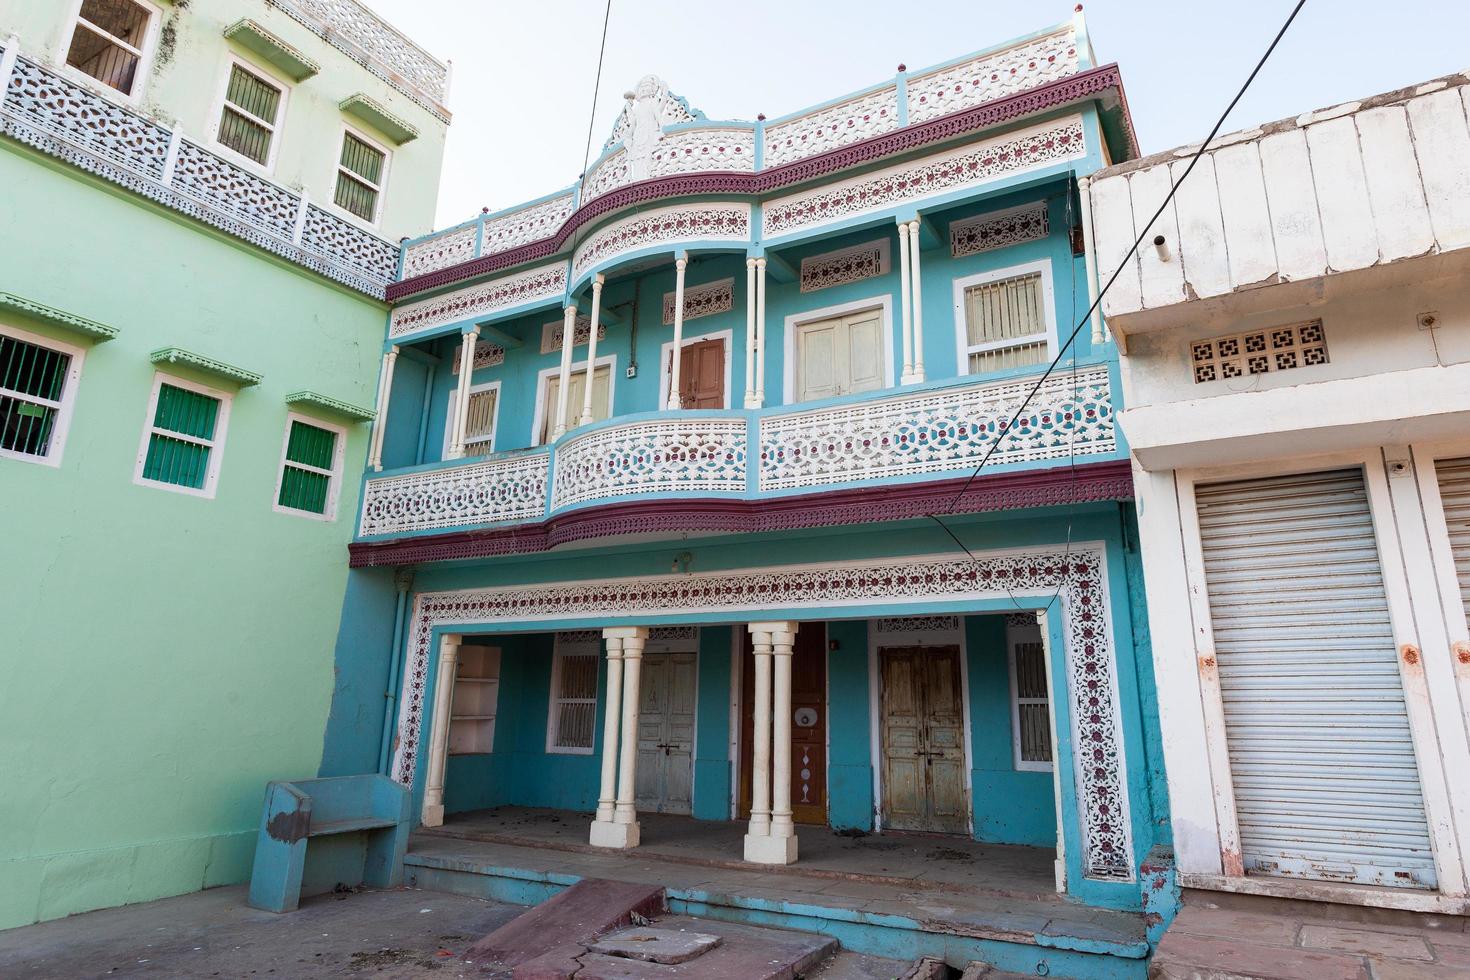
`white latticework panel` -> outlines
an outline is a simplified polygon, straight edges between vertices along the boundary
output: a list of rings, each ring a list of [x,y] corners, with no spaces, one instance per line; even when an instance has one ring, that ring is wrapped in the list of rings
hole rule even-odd
[[[334,216],[312,204],[307,210],[301,242],[302,247],[316,250],[362,269],[389,270],[389,276],[396,265],[398,253],[397,247],[366,233],[350,223]]]
[[[1002,51],[989,54],[908,80],[908,123],[913,124],[946,115],[1074,74],[1079,66],[1073,29],[1069,28]]]
[[[447,66],[428,54],[356,0],[269,0],[299,19],[316,20],[310,26],[336,44],[346,43],[366,57],[379,63],[391,82],[410,86],[439,102],[443,101],[447,93],[449,74]]]
[[[746,491],[746,422],[740,419],[676,418],[605,428],[574,439],[557,448],[552,497],[553,510],[590,500],[599,500],[658,492],[680,491],[741,495]]]
[[[405,247],[402,278],[406,279],[462,263],[474,257],[475,242],[477,234],[477,226],[473,224]]]
[[[173,176],[174,187],[289,241],[292,237],[301,199],[283,188],[252,174],[214,154],[186,140],[181,142]]]
[[[765,132],[764,166],[772,167],[848,145],[892,130],[898,126],[897,86],[867,94],[790,120],[767,125]]]
[[[1106,367],[1055,376],[1044,383],[1011,431],[1004,429],[1035,381],[1029,378],[987,386],[945,389],[810,412],[785,413],[765,418],[760,423],[760,487],[762,491],[810,487],[966,469],[977,464],[997,438],[1003,439],[989,460],[995,464],[1109,453],[1116,449],[1110,387]]]
[[[541,518],[544,514],[549,458],[544,452],[474,463],[465,466],[368,480],[364,490],[360,534],[366,536]]]
[[[486,221],[482,245],[482,255],[491,255],[549,237],[559,229],[573,211],[574,197],[570,194],[565,194]]]

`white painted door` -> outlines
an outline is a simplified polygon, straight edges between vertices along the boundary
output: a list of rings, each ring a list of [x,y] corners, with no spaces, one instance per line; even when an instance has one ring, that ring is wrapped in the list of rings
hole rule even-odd
[[[1432,850],[1369,500],[1360,469],[1198,485],[1196,495],[1210,612],[1244,866],[1248,873],[1387,886],[1433,888],[1436,882]]]
[[[547,379],[542,410],[542,422],[538,436],[538,442],[543,444],[549,441],[549,434],[555,430],[560,384],[559,374],[552,373]],[[608,418],[610,414],[610,389],[611,373],[609,367],[603,365],[594,372],[592,405],[594,422]],[[568,386],[567,415],[567,429],[574,428],[579,422],[585,397],[586,372],[585,368],[572,371]]]
[[[691,653],[644,654],[640,684],[641,692],[638,734],[638,759],[635,786],[637,808],[644,812],[688,814],[691,810],[696,686],[696,656]]]
[[[796,341],[795,391],[797,401],[807,401],[878,389],[884,386],[885,368],[883,355],[881,310],[876,309],[803,324],[797,326]]]

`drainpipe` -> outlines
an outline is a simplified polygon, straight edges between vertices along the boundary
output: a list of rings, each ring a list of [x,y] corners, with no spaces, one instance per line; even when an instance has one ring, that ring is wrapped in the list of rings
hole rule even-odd
[[[1094,346],[1106,343],[1107,337],[1101,323],[1098,299],[1099,288],[1090,199],[1090,176],[1078,176],[1077,180],[1084,244],[1085,270],[1091,311],[1091,341]]]
[[[413,572],[399,569],[395,574],[395,585],[397,593],[390,659],[390,674],[385,695],[385,708],[379,760],[377,772],[388,775],[392,737],[396,724],[397,695],[400,684],[402,662],[406,653],[402,635],[408,598],[413,582]]]
[[[437,377],[437,364],[430,364],[427,368],[419,428],[418,443],[416,455],[416,464],[422,464],[426,462],[427,443],[430,415]],[[446,426],[450,420],[446,415]]]

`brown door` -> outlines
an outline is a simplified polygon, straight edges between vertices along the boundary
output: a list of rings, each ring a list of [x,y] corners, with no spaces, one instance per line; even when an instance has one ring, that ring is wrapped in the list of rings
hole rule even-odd
[[[970,820],[966,801],[963,711],[960,654],[958,646],[886,648],[879,651],[881,670],[882,807],[884,827],[893,829],[968,834]]]
[[[716,339],[689,344],[682,347],[680,370],[680,403],[685,409],[725,408],[724,375],[725,344],[723,340]]]
[[[793,652],[791,801],[794,822],[822,825],[827,822],[826,771],[826,635],[825,622],[800,623]],[[743,637],[741,670],[742,690],[742,721],[740,743],[740,771],[738,814],[743,819],[750,817],[752,779],[751,744],[753,729],[753,647],[747,631]]]

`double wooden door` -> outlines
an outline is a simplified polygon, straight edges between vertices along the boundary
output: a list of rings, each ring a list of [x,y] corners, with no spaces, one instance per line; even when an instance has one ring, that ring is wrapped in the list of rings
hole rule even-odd
[[[970,818],[966,792],[962,681],[959,646],[885,648],[880,650],[881,682],[880,732],[881,736],[883,825],[889,829],[969,834]]]
[[[827,822],[827,764],[826,632],[824,622],[800,623],[794,647],[792,668],[791,789],[793,820],[797,823],[822,825]],[[748,818],[751,807],[754,686],[753,647],[747,631],[743,636],[741,677],[742,685],[742,715],[738,812],[741,819]]]
[[[725,407],[725,342],[719,338],[684,345],[681,350],[680,375],[680,406],[686,409],[721,409]]]
[[[696,655],[692,653],[644,654],[641,670],[638,736],[638,757],[635,784],[636,805],[641,812],[691,813],[696,687]]]

